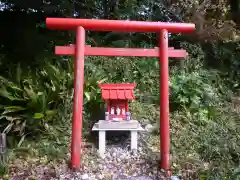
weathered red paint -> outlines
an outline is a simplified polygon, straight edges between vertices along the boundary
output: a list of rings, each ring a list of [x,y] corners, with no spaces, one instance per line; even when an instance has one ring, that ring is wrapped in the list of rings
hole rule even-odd
[[[85,28],[86,30],[99,31],[109,31],[130,32],[158,32],[163,29],[167,29],[169,31],[167,32],[176,33],[184,33],[193,32],[195,29],[195,24],[187,23],[181,23],[159,22],[152,22],[140,21],[118,20],[109,20],[91,19],[87,19],[65,18],[47,18],[46,21],[46,26],[51,29],[66,30],[73,30],[77,28],[75,27],[81,26]]]
[[[169,77],[168,66],[168,57],[169,59],[168,50],[168,32],[167,30],[163,30],[160,32],[159,45],[162,48],[159,48],[159,55],[160,75],[160,138],[161,158],[161,167],[169,172],[170,168],[170,137],[169,116],[169,88],[168,81]]]
[[[148,49],[134,48],[113,48],[95,47],[85,46],[85,56],[126,56],[131,57],[129,56],[142,57],[159,57],[159,48]],[[75,49],[74,45],[70,45],[72,46],[56,46],[55,49],[55,54],[60,55],[74,55],[75,53]],[[187,52],[184,50],[177,50],[172,48],[168,48],[168,51],[169,57],[178,58],[184,58],[187,56]]]
[[[134,89],[136,86],[136,84],[127,84],[121,83],[123,84],[99,84],[100,89],[101,87],[102,93],[102,99],[106,101],[107,100],[131,100],[135,99],[134,93]]]
[[[72,133],[71,152],[71,156],[72,168],[76,170],[80,168],[80,158],[82,142],[82,121],[83,101],[83,94],[84,74],[84,59],[85,39],[85,31],[83,27],[77,27],[76,32],[76,51],[74,65],[74,97],[73,108],[72,129]]]

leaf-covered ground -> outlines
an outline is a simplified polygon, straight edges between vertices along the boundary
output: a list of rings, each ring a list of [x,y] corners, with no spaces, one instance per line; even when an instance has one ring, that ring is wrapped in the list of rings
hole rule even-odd
[[[52,161],[46,156],[39,158],[29,157],[20,157],[13,160],[10,164],[8,168],[9,173],[5,175],[5,179],[19,180],[32,179],[60,179],[65,180],[69,179],[102,180],[129,180],[139,179],[150,180],[156,180],[167,179],[165,176],[163,171],[159,170],[159,152],[156,154],[149,150],[145,143],[147,138],[146,134],[142,134],[139,138],[140,143],[138,151],[131,151],[129,147],[129,139],[126,135],[119,139],[115,139],[108,144],[106,153],[104,158],[99,158],[97,150],[92,144],[84,147],[81,160],[82,165],[81,172],[72,172],[68,167],[70,157],[70,153],[66,154],[66,158],[61,160],[56,160]]]

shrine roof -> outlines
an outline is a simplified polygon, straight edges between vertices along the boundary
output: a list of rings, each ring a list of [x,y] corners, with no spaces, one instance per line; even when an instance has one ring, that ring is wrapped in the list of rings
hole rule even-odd
[[[136,84],[132,84],[124,83],[122,84],[99,84],[100,89],[101,87],[102,93],[102,99],[107,100],[131,100],[135,99],[134,92],[135,91],[133,91],[136,86]]]

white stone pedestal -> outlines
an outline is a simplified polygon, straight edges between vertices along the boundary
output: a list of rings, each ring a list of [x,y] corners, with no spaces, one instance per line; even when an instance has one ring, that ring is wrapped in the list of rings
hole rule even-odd
[[[135,149],[137,150],[138,146],[138,131],[142,131],[145,129],[143,129],[138,121],[132,121],[128,122],[131,124],[128,128],[127,124],[127,121],[125,121],[123,126],[121,122],[105,122],[107,123],[103,126],[99,126],[99,123],[105,123],[103,122],[105,121],[101,120],[97,123],[95,123],[92,129],[94,131],[99,131],[99,153],[101,157],[103,157],[105,153],[106,145],[106,131],[130,131],[131,135],[131,148],[132,150]],[[110,124],[109,127],[108,129],[107,127],[108,125],[106,124]],[[134,126],[133,123],[136,123]],[[105,128],[100,128],[100,127],[104,127]]]
[[[104,130],[99,130],[99,150],[100,156],[104,156],[106,145],[106,131]]]
[[[136,130],[132,130],[130,131],[131,133],[131,150],[136,149],[137,151],[138,141],[138,131]]]

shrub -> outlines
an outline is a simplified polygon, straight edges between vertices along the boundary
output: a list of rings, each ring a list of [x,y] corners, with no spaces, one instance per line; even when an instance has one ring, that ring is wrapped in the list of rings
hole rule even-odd
[[[175,73],[171,76],[170,83],[170,107],[172,111],[179,111],[184,110],[185,112],[189,112],[193,115],[199,115],[203,117],[202,119],[207,119],[215,116],[216,110],[214,105],[221,103],[221,95],[213,82],[217,79],[215,76],[210,74],[203,70],[199,72],[186,73],[186,72]]]
[[[61,103],[64,98],[66,93],[72,85],[72,77],[67,71],[60,68],[49,63],[46,63],[44,67],[40,68],[35,72],[30,71],[26,73],[22,73],[19,65],[17,69],[16,77],[12,77],[12,81],[1,76],[0,77],[1,86],[0,91],[0,109],[1,129],[2,131],[5,127],[7,132],[10,132],[13,136],[25,137],[25,135],[29,134],[33,135],[42,131],[42,130],[47,128],[49,123],[51,123],[56,114],[56,108],[59,103]]]

